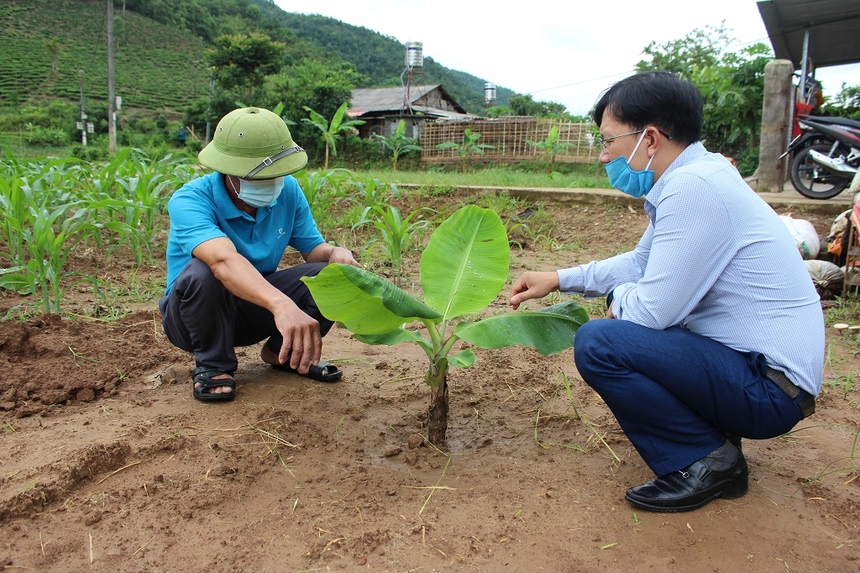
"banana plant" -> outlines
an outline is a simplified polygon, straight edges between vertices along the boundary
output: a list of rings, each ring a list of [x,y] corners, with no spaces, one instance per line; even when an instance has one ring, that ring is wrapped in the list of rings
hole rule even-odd
[[[569,142],[559,142],[559,129],[557,125],[553,125],[550,130],[545,140],[539,142],[527,139],[526,142],[537,149],[541,150],[544,156],[545,167],[547,174],[555,162],[557,156],[573,144]]]
[[[386,137],[379,134],[372,134],[372,138],[381,142],[384,147],[391,152],[392,164],[392,170],[397,171],[399,157],[411,152],[417,151],[421,151],[422,147],[418,143],[418,139],[406,135],[406,124],[405,120],[400,120],[396,129],[390,136]]]
[[[338,109],[333,116],[330,121],[320,114],[307,106],[302,106],[308,113],[310,118],[302,118],[302,122],[311,125],[320,131],[320,136],[325,146],[324,170],[328,170],[329,160],[329,156],[337,156],[337,143],[341,136],[341,134],[365,123],[363,120],[348,120],[344,121],[344,117],[348,108],[348,102],[344,102]]]
[[[441,143],[436,146],[437,149],[452,149],[459,156],[460,162],[460,170],[466,172],[472,155],[483,155],[485,149],[494,149],[494,145],[479,143],[477,142],[483,135],[479,133],[475,133],[467,127],[464,131],[462,144],[450,141]]]
[[[393,345],[402,342],[416,342],[429,358],[425,381],[431,390],[427,439],[432,445],[445,449],[449,404],[447,378],[449,368],[466,368],[475,363],[476,355],[470,347],[453,352],[457,341],[463,341],[474,347],[487,349],[521,345],[533,347],[546,356],[573,347],[575,332],[588,318],[587,312],[571,300],[536,312],[524,311],[501,314],[474,322],[463,320],[464,316],[480,314],[500,293],[508,276],[510,249],[503,223],[494,211],[471,205],[457,210],[433,232],[420,260],[420,282],[424,295],[423,303],[380,276],[349,265],[331,264],[316,276],[303,278],[323,315],[350,330],[356,339],[369,344]]]

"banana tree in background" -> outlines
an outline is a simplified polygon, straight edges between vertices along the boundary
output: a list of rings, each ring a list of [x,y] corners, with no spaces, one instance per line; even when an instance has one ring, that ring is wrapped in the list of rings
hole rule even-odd
[[[545,140],[541,141],[525,140],[528,144],[540,150],[544,157],[546,173],[549,173],[555,162],[557,156],[573,144],[569,142],[559,142],[559,129],[557,125],[553,125],[550,130]]]
[[[472,155],[483,155],[485,149],[494,149],[494,145],[479,143],[477,142],[483,135],[479,133],[475,133],[467,127],[464,131],[462,144],[450,141],[441,143],[436,146],[437,149],[449,149],[453,150],[455,154],[459,156],[460,166],[461,171],[466,172]]]
[[[365,123],[363,120],[343,120],[345,114],[348,107],[348,102],[344,102],[335,113],[330,121],[309,107],[302,106],[309,113],[309,118],[302,118],[302,122],[306,123],[313,126],[320,131],[320,136],[325,145],[325,149],[324,170],[328,170],[329,161],[329,157],[338,155],[336,145],[342,133],[354,128]]]
[[[452,354],[455,344],[461,340],[475,347],[488,349],[519,345],[534,347],[542,354],[554,354],[573,346],[576,330],[588,319],[587,312],[571,300],[536,312],[514,312],[470,322],[460,318],[480,313],[500,294],[508,275],[510,249],[503,223],[495,212],[472,205],[459,209],[434,231],[422,256],[420,264],[420,283],[425,296],[423,303],[391,283],[367,271],[343,264],[328,265],[315,277],[303,278],[323,315],[340,323],[354,334],[355,338],[366,343],[391,345],[402,342],[415,342],[424,350],[429,362],[425,380],[431,390],[428,423],[428,442],[445,449],[449,406],[447,379],[449,367],[466,368],[475,362],[476,354],[468,346]]]
[[[414,151],[421,151],[422,147],[418,143],[417,139],[406,135],[406,124],[405,120],[400,120],[396,129],[390,136],[386,137],[379,134],[372,134],[372,138],[382,143],[384,147],[391,152],[392,164],[392,170],[397,172],[397,166],[400,155],[401,156]]]

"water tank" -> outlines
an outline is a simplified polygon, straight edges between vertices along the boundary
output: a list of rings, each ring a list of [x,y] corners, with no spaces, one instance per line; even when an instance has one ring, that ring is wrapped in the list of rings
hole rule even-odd
[[[406,47],[405,60],[407,68],[419,67],[423,67],[423,43],[419,42],[407,42]]]
[[[490,82],[486,82],[484,86],[484,92],[485,104],[493,104],[496,99],[496,85]]]

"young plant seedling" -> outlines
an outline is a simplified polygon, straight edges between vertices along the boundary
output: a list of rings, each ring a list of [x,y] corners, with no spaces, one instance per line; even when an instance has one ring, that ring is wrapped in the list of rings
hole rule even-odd
[[[423,303],[391,283],[365,270],[342,264],[327,265],[316,277],[303,278],[323,315],[353,332],[355,338],[366,343],[391,345],[409,341],[417,343],[426,353],[429,364],[424,380],[431,389],[428,423],[428,442],[440,448],[445,448],[449,405],[447,379],[449,367],[467,368],[475,362],[476,356],[469,347],[450,354],[459,339],[479,348],[499,348],[517,345],[531,346],[546,356],[573,347],[575,333],[589,316],[576,302],[569,301],[535,312],[512,312],[473,322],[465,321],[462,317],[479,314],[499,295],[507,279],[510,250],[503,223],[495,212],[472,205],[459,209],[433,232],[420,261],[420,281],[424,296]],[[403,326],[420,322],[419,328],[412,330]]]

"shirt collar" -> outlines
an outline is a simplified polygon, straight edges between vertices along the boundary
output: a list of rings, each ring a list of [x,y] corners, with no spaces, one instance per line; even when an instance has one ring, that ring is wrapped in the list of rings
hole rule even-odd
[[[671,173],[675,170],[689,163],[702,157],[708,153],[702,142],[698,141],[691,144],[681,152],[681,154],[670,164],[655,183],[652,189],[645,197],[645,201],[656,207],[659,202],[661,193],[667,182]]]

